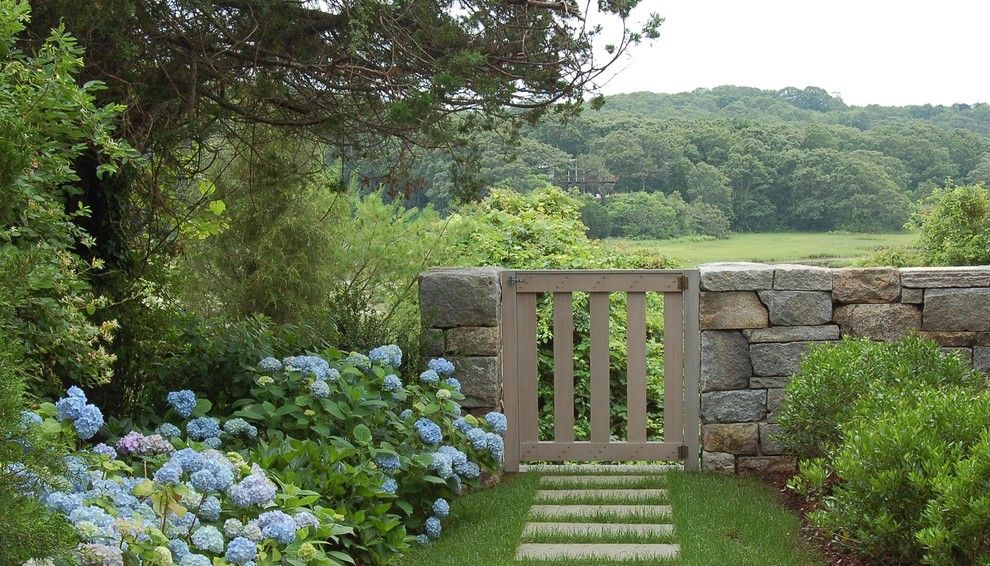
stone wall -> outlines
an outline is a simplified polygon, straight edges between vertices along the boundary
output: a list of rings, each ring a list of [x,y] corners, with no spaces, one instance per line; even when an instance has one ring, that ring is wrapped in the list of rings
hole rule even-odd
[[[702,456],[704,469],[735,473],[792,468],[793,464],[773,439],[776,432],[774,413],[781,403],[783,387],[798,368],[800,358],[811,344],[838,341],[843,335],[893,341],[913,331],[939,343],[944,351],[958,354],[982,371],[990,373],[990,267],[964,268],[904,268],[832,269],[793,265],[733,264],[708,264],[701,266],[701,374]]]
[[[466,398],[461,405],[475,414],[501,408],[501,380],[500,289],[500,270],[491,268],[430,269],[419,277],[420,307],[424,326],[423,341],[424,354],[430,356],[443,356],[455,364],[457,377],[461,383]]]

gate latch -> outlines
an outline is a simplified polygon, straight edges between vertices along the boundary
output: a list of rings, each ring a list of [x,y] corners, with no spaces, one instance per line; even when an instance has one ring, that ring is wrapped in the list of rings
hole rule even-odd
[[[509,276],[508,280],[509,284],[514,285],[515,285],[524,281],[524,279],[513,273]]]
[[[680,275],[678,278],[678,289],[682,291],[689,289],[689,278],[685,275]]]
[[[677,449],[678,457],[678,458],[682,459],[686,459],[688,456],[688,447],[685,445],[679,445]]]

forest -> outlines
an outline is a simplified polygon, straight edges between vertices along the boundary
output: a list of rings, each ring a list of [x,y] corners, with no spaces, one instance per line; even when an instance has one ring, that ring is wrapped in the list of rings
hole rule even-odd
[[[548,183],[594,195],[644,192],[653,194],[601,199],[585,208],[584,217],[593,236],[669,237],[697,233],[719,236],[726,231],[829,230],[872,231],[902,229],[916,202],[949,179],[959,183],[990,183],[990,105],[859,107],[846,105],[840,98],[819,87],[787,88],[777,91],[730,86],[674,94],[638,93],[604,97],[601,108],[564,121],[550,119],[517,128],[494,128],[478,136],[470,155],[452,156],[449,152],[433,151],[422,157],[412,171],[422,190],[410,200],[417,205],[432,203],[442,209],[465,197],[463,170],[469,168],[479,180],[476,187],[496,186],[525,191]],[[697,226],[675,226],[655,219],[685,219],[684,210]],[[633,214],[652,216],[654,231],[643,229]]]

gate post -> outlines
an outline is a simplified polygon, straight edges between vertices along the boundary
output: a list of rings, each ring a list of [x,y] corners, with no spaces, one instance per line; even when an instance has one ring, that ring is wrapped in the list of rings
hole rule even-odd
[[[490,268],[435,268],[422,273],[419,278],[419,294],[421,317],[423,328],[423,353],[428,356],[443,356],[455,365],[455,377],[459,380],[465,398],[461,405],[472,413],[479,414],[500,409],[502,397],[502,338],[500,330],[501,316],[501,291],[500,276],[503,270]]]

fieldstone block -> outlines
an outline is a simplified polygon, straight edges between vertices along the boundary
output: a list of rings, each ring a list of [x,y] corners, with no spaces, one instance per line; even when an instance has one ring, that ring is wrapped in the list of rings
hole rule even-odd
[[[910,304],[922,304],[924,299],[924,290],[922,289],[902,287],[901,292],[901,303]]]
[[[768,389],[767,394],[768,422],[772,423],[776,423],[775,415],[779,408],[784,397],[784,389],[777,388],[779,389]]]
[[[494,407],[498,405],[501,397],[501,382],[498,361],[498,357],[480,357],[467,356],[463,357],[449,357],[450,361],[455,365],[455,376],[460,382],[465,399],[461,404],[464,408],[487,407]]]
[[[990,267],[964,267],[922,267],[904,268],[900,269],[902,286],[916,288],[951,288],[974,287],[990,287]]]
[[[446,349],[447,353],[477,356],[494,355],[498,354],[500,343],[500,331],[498,327],[458,327],[447,330],[446,343]]]
[[[702,427],[702,445],[707,451],[737,454],[757,455],[759,436],[759,425],[755,423],[734,423],[732,424],[707,424]]]
[[[782,264],[774,266],[774,275],[773,288],[780,290],[831,291],[833,286],[832,273],[830,269],[810,266]]]
[[[765,264],[744,262],[732,262],[730,263],[711,263],[699,265],[701,289],[705,291],[749,291],[771,288],[773,283],[773,270]]]
[[[969,332],[935,332],[923,331],[918,333],[920,337],[936,342],[939,346],[948,347],[968,347],[973,345],[976,339],[977,334]]]
[[[923,329],[927,331],[990,331],[990,288],[976,288],[954,289],[936,288],[938,289],[927,289],[925,293]]]
[[[766,328],[742,330],[744,334],[750,343],[782,342],[838,340],[840,337],[839,326],[831,324],[826,325],[808,326],[774,326]]]
[[[750,378],[750,388],[758,389],[759,388],[767,389],[772,388],[781,388],[786,386],[794,376],[792,375],[788,375],[784,376],[754,376]]]
[[[702,329],[734,329],[760,328],[768,326],[768,313],[766,308],[760,301],[755,292],[745,291],[741,292],[701,292],[700,297],[700,325]]]
[[[703,393],[701,397],[701,406],[702,422],[709,423],[755,422],[762,420],[766,414],[766,390],[738,390],[736,391],[724,391]]]
[[[768,423],[761,423],[759,426],[760,448],[763,455],[779,455],[783,453],[783,449],[780,442],[777,437],[781,434],[779,425]]]
[[[768,343],[752,344],[749,349],[755,376],[770,376],[793,375],[798,371],[802,357],[808,349],[809,342],[793,342],[789,343]]]
[[[990,346],[990,332],[984,332],[975,334],[974,339],[974,346]]]
[[[968,364],[972,366],[973,360],[973,351],[971,348],[959,347],[939,347],[938,351],[946,355],[954,355],[960,358]]]
[[[420,339],[421,347],[425,355],[432,356],[440,356],[444,355],[444,331],[440,329],[431,328],[423,329]]]
[[[702,451],[702,470],[710,472],[734,474],[735,472],[735,457],[733,454]]]
[[[990,347],[984,347],[978,346],[973,348],[973,367],[979,371],[983,372],[985,374],[990,375]]]
[[[921,311],[917,306],[902,304],[853,304],[837,307],[833,316],[843,335],[868,338],[883,341],[894,341],[908,334],[921,328]]]
[[[500,299],[499,270],[495,268],[443,268],[428,271],[420,275],[419,284],[420,307],[425,323],[435,328],[498,326],[499,303]]]
[[[851,268],[835,270],[833,274],[833,299],[841,303],[890,303],[898,300],[900,293],[900,275],[897,269],[889,268]]]
[[[738,474],[751,474],[755,475],[774,474],[793,474],[796,470],[796,463],[794,457],[784,456],[761,456],[759,457],[741,457],[737,458],[738,470]]]
[[[760,291],[759,296],[763,303],[769,307],[769,315],[770,323],[774,325],[790,326],[813,325],[825,324],[831,321],[832,313],[832,305],[830,293],[815,291],[774,291]]]
[[[747,387],[752,371],[749,355],[749,348],[748,343],[744,336],[738,331],[703,331],[701,335],[701,364],[700,375],[702,390],[707,391],[735,389],[743,389]]]

